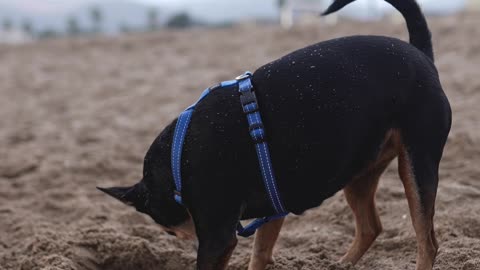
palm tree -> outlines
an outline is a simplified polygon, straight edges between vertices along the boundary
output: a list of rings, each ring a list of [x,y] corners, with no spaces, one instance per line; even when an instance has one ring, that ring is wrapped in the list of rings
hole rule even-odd
[[[93,28],[93,33],[99,33],[102,31],[103,15],[103,14],[100,8],[95,6],[90,9],[90,17],[92,22]]]
[[[57,38],[58,34],[55,30],[48,28],[38,33],[38,37],[41,39]]]
[[[24,20],[22,23],[22,28],[23,32],[24,32],[29,35],[32,36],[34,35],[34,32],[32,22],[29,20]]]
[[[12,30],[13,26],[13,24],[11,20],[9,19],[4,19],[2,23],[2,27],[3,31],[8,32]]]
[[[123,22],[119,25],[118,29],[120,32],[121,33],[125,34],[131,32],[131,28],[127,23]]]
[[[167,23],[167,27],[174,28],[186,28],[192,26],[194,23],[192,19],[188,13],[184,12],[181,12],[174,15],[169,19]]]
[[[72,36],[76,36],[80,34],[81,32],[77,19],[75,17],[71,17],[67,19],[67,31],[68,35]]]
[[[158,11],[156,8],[152,8],[148,10],[147,15],[147,22],[148,30],[153,31],[157,30],[159,26],[158,21],[159,16],[158,15]]]

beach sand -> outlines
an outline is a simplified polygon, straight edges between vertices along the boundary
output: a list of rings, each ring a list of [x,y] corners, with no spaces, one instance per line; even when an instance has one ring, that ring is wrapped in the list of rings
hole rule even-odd
[[[218,82],[231,79],[247,70],[252,70],[289,52],[313,43],[331,38],[355,34],[380,34],[407,39],[406,26],[385,21],[377,23],[342,22],[335,26],[309,24],[285,31],[273,26],[240,25],[233,28],[207,30],[167,31],[113,38],[73,39],[52,40],[17,46],[0,46],[0,269],[66,269],[89,269],[174,270],[195,269],[195,243],[180,241],[162,231],[153,221],[97,191],[95,187],[133,184],[140,179],[144,154],[156,135],[187,106],[197,99],[203,89]],[[434,269],[479,270],[480,266],[480,52],[480,15],[466,14],[454,17],[432,18],[430,22],[434,38],[436,61],[444,88],[453,107],[454,123],[441,165],[435,222],[440,248]],[[276,247],[275,264],[267,269],[274,270],[355,269],[360,270],[415,269],[416,240],[402,186],[394,162],[382,178],[376,199],[384,230],[372,247],[355,267],[335,263],[347,249],[354,236],[353,216],[341,192],[303,215],[288,217]],[[241,239],[231,259],[229,269],[246,269],[253,238]]]

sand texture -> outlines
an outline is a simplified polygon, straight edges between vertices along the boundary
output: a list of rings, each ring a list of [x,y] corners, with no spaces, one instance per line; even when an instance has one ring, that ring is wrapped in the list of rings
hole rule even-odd
[[[163,127],[198,97],[203,89],[218,82],[231,79],[246,70],[252,70],[291,51],[322,40],[353,34],[382,34],[407,39],[406,29],[403,24],[343,22],[335,26],[305,25],[286,32],[272,26],[241,25],[232,29],[194,30],[131,35],[127,37],[45,41],[16,47],[0,46],[0,269],[96,270],[101,269],[149,270],[158,269],[174,270],[195,269],[195,243],[182,242],[163,232],[152,221],[97,191],[94,186],[126,185],[135,183],[141,177],[143,156],[150,144]],[[435,220],[440,249],[434,269],[479,270],[480,261],[480,15],[469,15],[431,19],[437,63],[445,90],[452,104],[454,115],[454,123],[441,167]],[[353,217],[341,192],[304,216],[288,217],[277,246],[276,263],[269,270],[321,269],[356,270],[414,269],[416,242],[402,186],[393,163],[383,177],[376,197],[384,231],[356,267],[336,264],[353,239],[354,229]],[[228,269],[246,269],[252,239],[241,239]]]

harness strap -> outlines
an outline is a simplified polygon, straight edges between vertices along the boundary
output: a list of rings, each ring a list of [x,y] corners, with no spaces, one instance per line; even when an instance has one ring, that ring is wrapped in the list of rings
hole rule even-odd
[[[181,170],[181,159],[182,155],[183,143],[186,133],[193,111],[195,104],[190,107],[192,108],[186,110],[180,114],[178,118],[174,135],[173,139],[171,160],[172,170],[174,180],[176,189],[175,195],[175,199],[178,203],[182,204],[181,189],[182,191]]]
[[[283,214],[279,214],[272,216],[262,218],[258,218],[254,220],[246,226],[244,228],[239,221],[237,228],[237,233],[239,236],[246,237],[252,236],[256,231],[259,228],[268,222],[283,218],[284,217],[288,215],[288,213],[281,213]]]
[[[270,221],[285,217],[288,213],[283,205],[276,183],[269,151],[268,145],[266,141],[265,130],[259,111],[258,102],[251,83],[251,73],[247,72],[234,80],[223,82],[219,85],[212,88],[207,88],[202,94],[198,101],[193,104],[180,114],[177,121],[174,134],[171,155],[171,163],[173,176],[175,185],[175,199],[179,204],[183,204],[181,193],[182,188],[181,173],[181,159],[184,139],[194,110],[196,105],[200,101],[212,91],[218,88],[225,88],[237,85],[240,96],[240,100],[243,110],[246,115],[249,127],[249,132],[254,142],[265,187],[273,208],[277,214],[273,216],[256,219],[245,227],[242,226],[240,222],[237,227],[237,231],[239,236],[247,237],[253,235],[258,228]]]
[[[174,133],[171,151],[171,162],[172,172],[174,180],[175,186],[175,199],[179,204],[183,204],[183,201],[181,195],[182,186],[181,169],[182,154],[184,141],[191,118],[193,112],[198,102],[205,98],[209,93],[215,89],[220,88],[232,86],[238,82],[235,80],[223,82],[221,84],[214,87],[205,89],[197,101],[182,112],[178,118],[177,121]]]
[[[254,141],[260,167],[263,180],[272,205],[277,214],[283,214],[287,212],[284,207],[277,187],[268,145],[266,141],[266,134],[262,119],[258,110],[258,103],[250,78],[252,73],[246,73],[238,78],[238,90],[241,94],[240,101],[247,118],[249,126],[250,135]]]

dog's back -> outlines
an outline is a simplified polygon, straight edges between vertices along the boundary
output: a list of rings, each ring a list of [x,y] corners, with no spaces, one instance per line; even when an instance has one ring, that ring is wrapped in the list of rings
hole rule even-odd
[[[329,197],[339,190],[366,166],[375,159],[388,131],[410,122],[409,115],[413,99],[422,107],[433,102],[438,97],[443,95],[436,71],[430,60],[422,53],[403,41],[391,38],[372,36],[354,36],[323,42],[293,53],[256,71],[254,75],[254,84],[269,137],[269,141],[280,187],[290,191],[285,197],[285,202],[298,212],[316,206],[324,199]],[[441,114],[435,114],[433,118],[441,117]],[[446,122],[448,117],[444,116]]]
[[[444,144],[450,125],[449,104],[441,88],[437,72],[432,62],[431,37],[424,18],[414,1],[395,1],[390,2],[410,2],[415,4],[414,8],[402,7],[411,28],[412,42],[423,50],[395,38],[376,36],[354,36],[325,41],[294,52],[260,68],[254,73],[253,82],[260,105],[260,111],[264,120],[278,183],[280,190],[288,191],[282,197],[291,212],[300,213],[309,208],[317,206],[324,200],[340,190],[366,167],[377,158],[386,137],[391,130],[399,130],[405,133],[410,125],[430,126],[430,130],[441,131],[437,148]],[[218,189],[237,189],[233,192],[250,194],[251,208],[247,206],[245,217],[264,215],[271,209],[269,203],[263,195],[263,186],[259,170],[251,169],[257,167],[254,148],[245,146],[251,144],[246,123],[238,101],[238,93],[218,91],[197,106],[197,110],[203,112],[193,116],[192,130],[203,130],[209,136],[197,138],[195,142],[213,146],[201,152],[192,149],[190,160],[207,155],[216,161],[209,160],[227,172],[229,178],[242,182],[242,186],[228,187],[228,183],[217,183]],[[432,111],[424,115],[425,123],[418,123],[419,112]],[[340,7],[336,1],[328,12],[332,12]],[[413,24],[419,24],[419,29],[413,29]],[[344,4],[352,1],[340,1]],[[218,111],[227,113],[218,115]],[[238,153],[230,156],[226,153]]]

